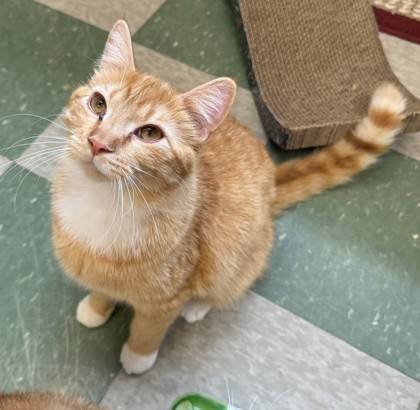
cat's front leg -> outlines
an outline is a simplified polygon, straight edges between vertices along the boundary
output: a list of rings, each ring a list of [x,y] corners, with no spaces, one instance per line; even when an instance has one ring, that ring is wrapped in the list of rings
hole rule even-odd
[[[157,311],[145,313],[143,310],[135,310],[135,315],[131,323],[130,331],[130,335],[128,340],[123,347],[120,358],[122,364],[127,374],[140,374],[150,369],[155,363],[160,345],[169,327],[177,317],[182,309],[182,305],[163,311]]]
[[[192,299],[186,304],[181,313],[181,316],[189,323],[193,323],[202,320],[211,309],[210,305],[200,300]]]
[[[77,308],[77,312],[76,317],[78,321],[85,326],[89,328],[94,328],[98,327],[102,325],[108,320],[115,308],[116,302],[110,299],[102,293],[96,292],[92,292],[80,301]]]

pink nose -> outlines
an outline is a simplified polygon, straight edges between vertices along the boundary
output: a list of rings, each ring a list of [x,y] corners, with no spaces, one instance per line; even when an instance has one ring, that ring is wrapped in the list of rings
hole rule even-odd
[[[91,146],[91,151],[93,156],[96,156],[100,154],[109,152],[113,152],[113,150],[105,143],[101,141],[100,141],[94,137],[89,137],[89,141]]]

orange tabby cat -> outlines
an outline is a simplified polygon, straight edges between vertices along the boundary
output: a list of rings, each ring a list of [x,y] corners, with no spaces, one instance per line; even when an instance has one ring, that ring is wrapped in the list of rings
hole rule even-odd
[[[0,394],[0,410],[100,410],[100,408],[94,404],[88,403],[79,398],[48,393],[18,392],[20,393]]]
[[[76,90],[71,97],[65,116],[65,123],[72,132],[67,141],[68,153],[54,175],[52,204],[53,236],[56,252],[66,272],[79,283],[92,291],[77,307],[77,320],[88,327],[100,326],[107,321],[119,300],[133,306],[135,314],[128,339],[122,350],[121,361],[127,373],[141,373],[153,366],[166,330],[180,313],[189,323],[202,319],[210,309],[226,307],[243,294],[265,270],[273,238],[272,219],[275,213],[327,188],[348,181],[351,176],[373,163],[379,154],[385,152],[397,133],[403,117],[404,99],[391,84],[381,86],[373,96],[368,115],[346,138],[321,152],[279,165],[273,163],[262,144],[249,130],[227,114],[235,96],[235,83],[229,78],[219,78],[183,94],[176,92],[168,84],[135,69],[130,33],[125,21],[118,21],[109,35],[102,58],[90,82]]]

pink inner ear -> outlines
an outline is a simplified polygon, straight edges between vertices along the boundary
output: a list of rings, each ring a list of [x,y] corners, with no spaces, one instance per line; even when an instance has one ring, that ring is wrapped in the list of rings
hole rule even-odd
[[[127,23],[120,19],[113,27],[108,37],[103,54],[100,61],[99,69],[119,68],[117,69],[133,70],[135,69],[134,62],[131,38],[129,29]]]
[[[184,100],[199,129],[200,135],[200,140],[205,141],[213,130],[217,128],[226,116],[233,102],[236,90],[236,86],[233,80],[226,78],[219,78],[196,88],[183,95]]]

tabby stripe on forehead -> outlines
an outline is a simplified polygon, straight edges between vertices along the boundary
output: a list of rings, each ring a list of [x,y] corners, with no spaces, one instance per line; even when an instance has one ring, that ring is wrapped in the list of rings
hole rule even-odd
[[[113,98],[117,94],[120,92],[121,92],[121,90],[117,88],[113,88],[109,93],[108,98],[109,99]]]
[[[149,104],[149,108],[146,114],[145,113],[145,118],[148,118],[146,119],[153,117],[156,112],[156,106],[154,105],[150,106]]]
[[[131,95],[133,86],[134,85],[130,83],[126,88],[124,96],[124,100],[128,100],[128,99]]]

